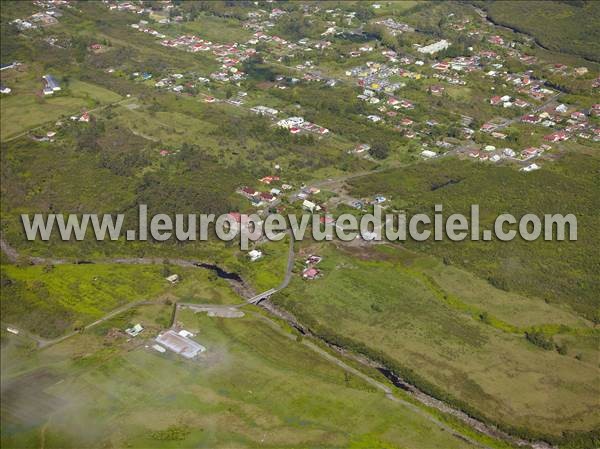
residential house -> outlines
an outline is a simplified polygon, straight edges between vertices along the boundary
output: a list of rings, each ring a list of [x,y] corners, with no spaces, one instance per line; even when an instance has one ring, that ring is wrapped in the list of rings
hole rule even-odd
[[[319,276],[320,272],[319,270],[313,267],[312,267],[305,269],[302,273],[302,275],[303,279],[308,280],[313,280],[317,278]]]
[[[262,251],[253,249],[248,254],[249,257],[252,262],[257,260],[261,258],[263,255]]]
[[[247,187],[243,187],[240,191],[240,195],[241,194],[247,198],[250,199],[254,198],[258,196],[259,192],[251,188]]]
[[[293,128],[299,129],[297,128],[304,123],[304,118],[300,117],[289,117],[289,118],[278,121],[277,124],[278,126],[290,129]]]
[[[61,90],[60,86],[56,80],[52,75],[45,75],[42,77],[45,83],[45,86],[43,90],[44,95],[49,95],[53,94],[53,93]]]
[[[534,163],[520,169],[520,171],[529,172],[537,170],[541,168],[540,166]]]
[[[429,90],[432,95],[441,96],[444,91],[445,88],[443,86],[439,85],[433,85],[429,87]]]
[[[559,104],[555,109],[556,112],[562,113],[566,113],[568,109],[568,107],[564,104]]]
[[[251,107],[251,111],[264,116],[273,116],[277,115],[279,111],[276,109],[264,106],[259,105],[252,108]]]
[[[132,337],[135,337],[141,333],[144,329],[139,322],[131,328],[126,329],[125,332]]]
[[[447,40],[443,39],[439,41],[434,43],[427,46],[417,48],[417,51],[424,54],[434,54],[440,51],[448,48],[451,44]]]
[[[370,150],[370,145],[366,144],[359,144],[354,148],[353,152],[359,154]]]
[[[311,213],[317,210],[318,206],[314,203],[308,200],[304,200],[302,205],[303,209],[310,211]]]
[[[521,99],[517,99],[514,101],[514,105],[520,108],[523,108],[529,106],[529,103]]]
[[[564,141],[568,140],[569,136],[563,131],[557,131],[557,132],[544,136],[544,141],[555,142]]]
[[[497,125],[492,123],[485,123],[481,126],[480,130],[483,132],[487,132],[491,133],[493,131],[497,128]]]
[[[305,262],[305,264],[310,265],[316,265],[322,261],[322,257],[317,255],[309,255],[309,256]]]
[[[279,181],[280,179],[280,177],[275,175],[274,176],[270,175],[271,176],[266,176],[260,179],[259,181],[265,184],[270,184],[275,181]]]
[[[541,150],[535,147],[528,147],[521,152],[521,156],[525,159],[528,159],[535,156],[539,154],[540,151]]]
[[[169,283],[174,284],[178,283],[180,279],[179,275],[177,274],[173,274],[165,278]]]
[[[521,121],[525,123],[536,124],[540,122],[541,121],[541,117],[532,114],[528,114],[521,117]]]
[[[489,102],[490,102],[491,105],[497,105],[501,103],[502,103],[502,97],[498,96],[495,96],[491,97]]]

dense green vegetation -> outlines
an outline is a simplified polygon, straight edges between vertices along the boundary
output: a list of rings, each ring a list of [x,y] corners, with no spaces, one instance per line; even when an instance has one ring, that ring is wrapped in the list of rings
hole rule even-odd
[[[480,229],[493,229],[493,223],[497,215],[508,212],[518,218],[525,214],[576,214],[578,227],[577,241],[553,242],[542,241],[527,242],[519,238],[509,242],[464,241],[457,243],[446,240],[434,243],[406,242],[411,248],[438,255],[447,262],[465,267],[502,289],[536,296],[549,302],[564,303],[583,315],[598,322],[598,292],[600,288],[600,267],[596,250],[600,227],[599,216],[595,211],[600,207],[597,174],[600,167],[600,157],[591,154],[571,154],[535,173],[526,174],[509,167],[500,167],[452,159],[419,164],[406,168],[389,171],[351,180],[354,195],[363,196],[381,193],[391,198],[393,208],[406,210],[409,215],[421,212],[433,213],[433,204],[441,204],[444,208],[443,213],[446,218],[453,213],[462,213],[469,217],[471,204],[480,204]]]
[[[551,50],[579,55],[600,63],[600,34],[597,24],[600,19],[600,4],[595,1],[536,1],[524,2],[499,0],[501,1],[485,1],[476,3],[485,9],[494,22],[533,36],[542,46]]]
[[[313,332],[331,343],[360,352],[380,362],[423,390],[485,420],[494,422],[513,433],[527,437],[552,439],[557,442],[569,442],[568,431],[586,432],[593,429],[598,418],[594,411],[598,391],[594,391],[598,375],[597,356],[598,333],[591,322],[580,318],[565,306],[504,292],[453,267],[446,266],[432,258],[420,256],[392,247],[346,250],[329,246],[311,246],[303,250],[306,254],[317,253],[325,258],[318,266],[324,275],[316,281],[303,281],[297,276],[290,287],[275,297],[275,302],[291,312]],[[552,339],[559,339],[569,334],[572,347],[554,350]],[[589,344],[587,335],[595,341],[585,357],[579,352]],[[549,346],[539,347],[542,340]]]
[[[1,304],[2,320],[46,338],[56,337],[70,330],[76,330],[114,309],[127,303],[151,298],[166,290],[168,284],[161,274],[161,266],[136,266],[84,265],[53,265],[30,267],[18,267],[10,265],[3,265],[1,271]]]
[[[235,189],[245,185],[268,192],[260,177],[277,174],[296,191],[301,184],[338,178],[311,199],[335,213],[348,209],[349,197],[387,196],[389,209],[432,213],[433,204],[443,204],[445,217],[480,203],[484,229],[498,213],[576,213],[579,225],[578,242],[415,242],[372,249],[354,242],[341,247],[300,245],[292,284],[273,299],[280,306],[292,312],[320,338],[378,360],[425,391],[477,417],[524,437],[546,438],[567,448],[597,447],[600,264],[597,256],[600,160],[591,139],[558,144],[542,160],[542,171],[519,173],[516,165],[475,164],[449,156],[435,162],[413,164],[424,147],[436,150],[443,139],[459,146],[501,145],[496,137],[476,131],[471,140],[463,138],[463,115],[471,116],[474,131],[487,121],[517,118],[524,110],[489,105],[492,90],[542,104],[500,77],[484,76],[492,68],[516,73],[531,70],[562,94],[559,100],[573,110],[587,109],[599,101],[591,86],[599,67],[581,58],[597,58],[598,5],[588,2],[524,2],[477,2],[495,20],[534,36],[547,50],[532,44],[526,36],[484,23],[469,2],[381,1],[379,9],[366,2],[280,2],[224,1],[176,2],[167,12],[162,2],[144,2],[153,9],[142,14],[109,11],[103,2],[78,2],[64,12],[56,25],[20,32],[9,22],[40,10],[30,2],[2,2],[1,63],[17,60],[24,64],[1,74],[13,92],[2,96],[0,232],[21,255],[15,263],[2,253],[0,309],[3,327],[14,325],[23,331],[19,337],[2,330],[2,445],[8,447],[244,447],[459,448],[471,446],[414,411],[387,400],[361,379],[309,352],[306,339],[278,332],[248,305],[244,319],[222,320],[184,313],[178,317],[210,349],[204,359],[190,363],[144,346],[175,317],[173,302],[240,304],[241,296],[209,270],[181,268],[167,259],[211,262],[240,275],[257,293],[280,285],[286,264],[288,241],[258,244],[265,256],[253,263],[235,242],[95,242],[25,241],[19,213],[126,213],[125,229],[137,227],[137,204],[148,203],[151,213],[215,213],[256,211]],[[208,80],[213,72],[226,70],[212,51],[194,53],[161,45],[158,38],[130,27],[141,19],[170,38],[189,33],[217,43],[243,43],[253,37],[256,10],[266,33],[291,40],[311,38],[296,48],[270,41],[255,44],[258,54],[235,66],[249,76],[238,83]],[[382,92],[376,105],[356,97],[364,91],[347,71],[371,61],[419,73],[419,80],[395,74],[389,80],[403,84],[393,95],[413,102],[415,108],[392,110]],[[465,81],[463,86],[434,77],[433,57],[418,54],[415,47],[445,38],[453,44],[436,58],[447,59],[493,49],[500,59],[483,59],[481,71],[446,72]],[[145,299],[154,304],[128,310],[51,347],[38,352],[26,335],[51,339],[81,328],[115,309]],[[517,150],[540,143],[547,128],[516,123],[505,128],[507,145]],[[274,125],[275,120],[297,115],[332,131],[326,135],[304,132],[296,135]],[[299,281],[303,258],[310,252],[323,254],[322,277],[314,282]],[[419,30],[395,35],[374,21],[390,16]],[[382,51],[390,49],[424,60],[423,65],[390,63]],[[58,78],[63,90],[44,97],[41,76],[48,72]],[[118,331],[142,322],[146,333],[128,343]],[[157,80],[177,74],[182,92],[154,86]],[[248,111],[257,104],[279,109],[277,118],[260,117]],[[27,256],[65,259],[63,264],[29,265]],[[278,209],[300,212],[301,202],[282,196]],[[497,32],[516,47],[492,45],[485,38]],[[143,265],[115,265],[118,258],[147,258]],[[371,168],[375,172],[352,180],[345,190],[341,179]],[[303,78],[316,73],[335,80],[335,86]],[[535,55],[538,61],[526,66],[516,52]],[[163,277],[179,273],[183,282],[171,287]],[[69,119],[90,110],[89,124]],[[372,148],[356,155],[351,150],[364,142]],[[446,87],[439,97],[428,90],[433,84]],[[573,67],[588,66],[586,75],[574,75]],[[570,64],[567,71],[555,71],[555,62]],[[332,45],[317,50],[313,44],[327,40]],[[378,124],[366,118],[370,113],[383,117]],[[285,12],[277,18],[268,15],[275,7]],[[152,73],[152,79],[141,80],[140,72]],[[321,35],[334,23],[336,33]],[[39,141],[50,131],[53,141]]]

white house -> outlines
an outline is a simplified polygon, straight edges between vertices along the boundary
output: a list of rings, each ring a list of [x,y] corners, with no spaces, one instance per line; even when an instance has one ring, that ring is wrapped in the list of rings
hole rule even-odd
[[[511,158],[516,156],[516,152],[510,148],[506,148],[503,150],[503,154],[508,157],[512,157]]]
[[[568,109],[566,105],[564,104],[559,104],[555,109],[556,112],[563,113],[567,112]]]
[[[303,209],[309,210],[310,212],[314,212],[317,207],[318,206],[314,203],[308,200],[304,200],[303,203]]]
[[[129,335],[133,337],[135,337],[141,333],[144,329],[141,325],[142,324],[138,323],[131,328],[126,329],[125,333],[126,332]]]
[[[261,115],[265,115],[274,116],[278,114],[278,110],[273,108],[268,107],[259,105],[252,108],[251,107],[251,111],[257,114]]]
[[[179,276],[178,274],[174,274],[165,278],[166,280],[172,284],[174,284],[178,282],[179,280]]]
[[[262,251],[258,250],[251,250],[248,254],[249,257],[251,261],[255,261],[261,258],[263,255]]]
[[[520,171],[529,172],[540,169],[541,167],[538,165],[534,163],[533,163],[521,169],[522,170]]]
[[[283,119],[277,122],[277,125],[281,127],[288,128],[298,127],[304,123],[304,118],[300,117],[290,117],[286,119]]]

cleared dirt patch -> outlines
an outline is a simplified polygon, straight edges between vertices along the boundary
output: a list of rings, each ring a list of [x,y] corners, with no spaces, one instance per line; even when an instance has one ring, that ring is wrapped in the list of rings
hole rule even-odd
[[[240,318],[246,315],[242,311],[235,307],[225,306],[208,306],[204,305],[200,306],[190,305],[184,306],[198,313],[202,312],[206,312],[209,317],[232,318]]]

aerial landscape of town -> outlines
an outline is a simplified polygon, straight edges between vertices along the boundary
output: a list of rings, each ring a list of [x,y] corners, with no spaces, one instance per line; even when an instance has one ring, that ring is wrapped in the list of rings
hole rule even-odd
[[[587,449],[600,449],[600,0],[341,1],[13,0],[1,2],[0,194],[1,448],[119,448]],[[287,223],[274,235],[268,232],[282,216]],[[397,233],[388,221],[382,215],[398,217]]]

